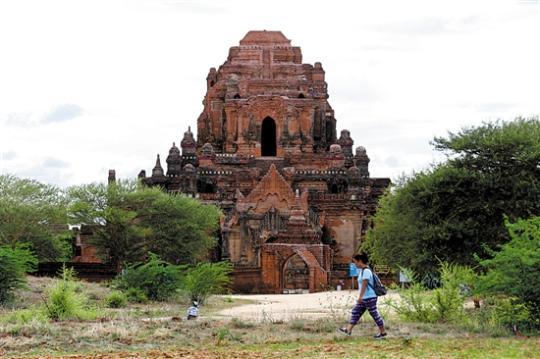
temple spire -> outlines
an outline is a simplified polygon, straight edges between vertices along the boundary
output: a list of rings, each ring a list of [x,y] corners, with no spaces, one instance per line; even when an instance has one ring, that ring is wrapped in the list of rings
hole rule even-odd
[[[161,165],[160,160],[160,156],[158,153],[157,156],[156,163],[152,171],[152,177],[159,177],[164,176],[164,171]]]
[[[172,146],[169,151],[169,154],[166,160],[167,164],[167,176],[178,176],[181,172],[182,164],[182,160],[180,155],[180,151],[176,145],[175,146],[175,142],[173,142]]]
[[[196,143],[194,139],[193,133],[191,132],[191,128],[192,127],[188,126],[188,129],[184,134],[182,141],[181,140],[182,155],[194,155],[196,152]]]

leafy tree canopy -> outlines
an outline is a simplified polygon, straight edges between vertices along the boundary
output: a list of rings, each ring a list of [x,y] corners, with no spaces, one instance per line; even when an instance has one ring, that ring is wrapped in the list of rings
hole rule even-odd
[[[67,260],[71,253],[71,237],[68,230],[67,222],[67,200],[64,192],[57,187],[40,183],[36,181],[27,179],[21,179],[11,175],[0,175],[0,245],[8,246],[14,249],[21,244],[27,244],[30,249],[35,252],[40,261],[50,261]]]
[[[374,219],[375,227],[369,231],[367,240],[363,245],[363,249],[371,252],[373,259],[395,267],[409,267],[422,274],[435,272],[439,260],[468,265],[476,264],[474,254],[486,259],[491,251],[509,240],[509,235],[504,223],[506,216],[512,220],[540,214],[540,122],[537,118],[527,119],[519,118],[514,121],[487,123],[478,127],[464,129],[458,133],[450,133],[447,138],[434,138],[433,146],[447,155],[446,161],[425,171],[417,173],[403,180],[383,197],[377,214]]]
[[[206,257],[211,249],[216,245],[215,233],[218,228],[220,210],[215,206],[201,204],[198,200],[179,194],[169,194],[157,188],[138,187],[134,182],[119,182],[111,185],[93,184],[70,188],[69,193],[72,200],[70,210],[72,221],[93,226],[95,244],[99,255],[117,265],[127,262],[137,262],[144,259],[148,252],[155,253],[167,263],[193,263]]]

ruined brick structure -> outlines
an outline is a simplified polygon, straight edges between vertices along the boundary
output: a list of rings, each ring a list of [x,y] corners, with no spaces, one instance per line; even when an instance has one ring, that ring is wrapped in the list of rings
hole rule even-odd
[[[189,128],[177,148],[174,142],[166,159],[166,170],[162,167],[159,155],[150,177],[142,170],[138,177],[148,186],[160,186],[171,192],[181,192],[221,207],[224,213],[221,223],[218,257],[234,262],[234,290],[246,293],[278,293],[302,290],[318,291],[347,277],[347,270],[351,255],[355,253],[370,223],[370,217],[375,211],[378,198],[389,184],[389,179],[370,179],[368,169],[369,159],[364,148],[358,146],[353,153],[353,143],[349,131],[343,130],[337,139],[334,111],[329,103],[324,71],[320,62],[304,65],[300,48],[295,46],[279,31],[249,31],[237,46],[230,48],[227,60],[219,69],[211,68],[207,76],[207,92],[203,100],[204,108],[197,121],[197,141]]]

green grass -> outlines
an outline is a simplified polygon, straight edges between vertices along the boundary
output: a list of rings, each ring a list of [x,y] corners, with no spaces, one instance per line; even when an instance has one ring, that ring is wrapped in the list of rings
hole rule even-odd
[[[383,341],[377,341],[367,338],[337,338],[321,341],[305,340],[295,341],[271,342],[260,344],[243,344],[230,339],[233,335],[228,328],[221,328],[214,333],[215,340],[212,345],[154,345],[145,349],[125,348],[110,348],[99,352],[115,357],[146,358],[177,357],[182,356],[194,358],[239,358],[243,357],[258,358],[465,358],[539,358],[540,346],[540,339],[513,339],[509,338],[501,339],[485,338],[433,339],[420,338],[416,339],[391,338]],[[50,355],[59,356],[72,354],[75,352],[60,350],[55,351],[45,350],[37,350],[32,353],[28,351],[23,357],[31,355]],[[91,357],[96,351],[83,348],[76,352],[80,355]]]
[[[350,338],[341,336],[335,330],[340,323],[330,320],[302,320],[302,326],[289,323],[266,323],[232,320],[200,319],[195,321],[177,320],[151,320],[127,316],[103,321],[73,321],[55,322],[29,321],[25,323],[13,323],[5,322],[0,325],[1,350],[0,357],[28,357],[32,355],[51,355],[131,352],[140,353],[140,357],[152,357],[148,350],[164,350],[173,354],[185,351],[195,353],[193,357],[235,357],[288,358],[346,358],[365,357],[390,358],[401,357],[491,358],[536,358],[540,349],[540,338],[518,339],[513,337],[497,338],[465,332],[455,327],[440,325],[436,328],[403,323],[388,323],[390,338],[381,342],[370,339],[376,329],[369,323],[361,323]]]
[[[515,339],[476,338],[436,339],[415,338],[411,339],[397,338],[377,341],[367,338],[358,338],[329,340],[323,343],[310,341],[304,341],[273,343],[262,346],[253,345],[238,346],[234,349],[263,354],[264,357],[305,358],[398,358],[435,358],[536,358],[540,356],[540,342],[538,338],[525,340]]]
[[[32,298],[25,298],[24,305],[8,310],[0,311],[0,358],[16,357],[76,355],[89,356],[96,353],[116,353],[110,356],[141,358],[155,358],[164,356],[202,358],[372,358],[540,358],[540,338],[520,339],[511,336],[510,332],[500,332],[500,338],[493,338],[491,334],[474,327],[469,328],[452,324],[437,323],[433,324],[404,322],[389,314],[385,319],[390,336],[386,341],[378,342],[370,338],[376,331],[370,317],[363,318],[350,339],[342,336],[335,331],[344,321],[340,314],[334,314],[328,318],[314,319],[297,318],[288,322],[267,320],[259,321],[224,318],[216,315],[219,310],[238,305],[254,303],[253,301],[229,297],[212,297],[201,309],[202,317],[194,321],[182,320],[189,301],[180,297],[168,302],[131,303],[124,308],[112,309],[104,308],[104,300],[111,291],[105,286],[80,282],[81,291],[94,293],[93,305],[99,306],[99,317],[94,320],[81,319],[77,320],[52,321],[46,318],[39,307],[42,293],[51,280],[38,279],[31,283]]]

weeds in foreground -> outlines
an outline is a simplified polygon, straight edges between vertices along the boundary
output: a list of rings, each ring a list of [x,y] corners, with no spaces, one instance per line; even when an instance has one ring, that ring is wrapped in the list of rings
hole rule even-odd
[[[242,320],[237,318],[233,318],[231,321],[231,324],[233,328],[240,329],[247,329],[254,328],[255,326],[255,324],[250,322],[246,322]]]
[[[215,342],[216,346],[220,346],[226,342],[229,341],[241,341],[241,337],[232,332],[229,328],[225,327],[220,327],[215,330],[213,335],[215,338]]]

